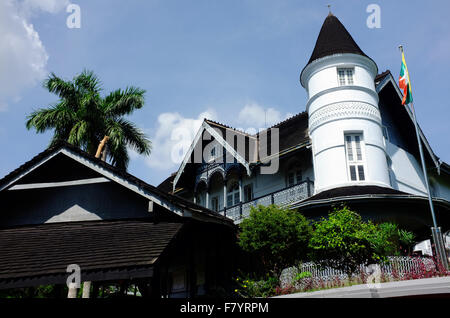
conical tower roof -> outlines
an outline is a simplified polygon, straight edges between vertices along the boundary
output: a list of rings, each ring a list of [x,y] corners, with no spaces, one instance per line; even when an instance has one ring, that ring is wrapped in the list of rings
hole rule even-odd
[[[331,12],[326,18],[323,24],[318,37],[312,54],[307,65],[320,58],[335,54],[344,53],[352,53],[368,57],[360,48],[346,29],[337,17],[336,18]]]

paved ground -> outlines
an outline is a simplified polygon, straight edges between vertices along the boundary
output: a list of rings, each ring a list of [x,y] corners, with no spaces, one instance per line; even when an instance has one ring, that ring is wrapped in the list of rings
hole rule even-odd
[[[379,298],[402,297],[425,296],[444,296],[450,296],[450,277],[440,277],[438,278],[433,278],[405,281],[382,283],[376,286],[360,285],[356,285],[348,287],[337,288],[314,292],[298,293],[280,296],[274,298]]]

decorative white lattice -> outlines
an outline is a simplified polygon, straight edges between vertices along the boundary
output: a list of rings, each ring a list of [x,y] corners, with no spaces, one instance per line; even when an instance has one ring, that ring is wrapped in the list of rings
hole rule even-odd
[[[349,101],[351,102],[344,102],[334,103],[323,107],[312,113],[309,118],[309,127],[310,133],[319,126],[331,121],[339,119],[352,118],[361,118],[373,120],[381,124],[381,116],[378,108],[372,104],[361,102]]]

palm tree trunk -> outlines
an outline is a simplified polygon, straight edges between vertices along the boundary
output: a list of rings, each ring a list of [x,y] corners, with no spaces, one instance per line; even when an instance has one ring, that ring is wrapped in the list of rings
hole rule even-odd
[[[97,149],[97,151],[95,155],[96,158],[100,158],[100,157],[102,153],[102,151],[105,147],[104,153],[102,159],[104,162],[106,159],[106,153],[107,148],[105,146],[110,137],[108,136],[104,136],[104,137],[100,143]]]

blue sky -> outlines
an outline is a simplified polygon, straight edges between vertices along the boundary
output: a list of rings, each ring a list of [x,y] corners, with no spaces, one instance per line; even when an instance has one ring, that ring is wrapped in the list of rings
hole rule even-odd
[[[376,61],[381,72],[389,68],[397,78],[401,59],[397,46],[403,43],[411,77],[418,120],[436,154],[444,161],[450,162],[450,109],[447,94],[448,90],[447,75],[450,71],[450,1],[385,1],[213,0],[131,0],[123,1],[101,0],[70,0],[81,8],[81,29],[69,29],[66,25],[68,0],[0,0],[0,150],[0,178],[47,147],[51,134],[39,134],[25,129],[25,117],[34,109],[56,102],[56,97],[41,88],[42,81],[50,71],[68,80],[85,68],[95,71],[102,81],[105,93],[114,89],[134,85],[147,90],[145,107],[130,117],[152,138],[154,146],[153,154],[147,158],[132,154],[129,172],[150,183],[156,185],[177,168],[177,164],[170,160],[173,147],[172,132],[181,127],[192,135],[204,116],[240,128],[264,126],[264,111],[268,114],[268,125],[305,110],[306,94],[299,82],[299,75],[310,56],[323,21],[328,13],[327,4],[331,3],[333,13],[340,19],[366,54]],[[381,29],[370,29],[366,26],[367,6],[373,2],[381,7]]]

